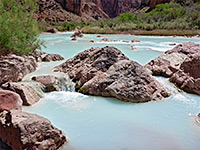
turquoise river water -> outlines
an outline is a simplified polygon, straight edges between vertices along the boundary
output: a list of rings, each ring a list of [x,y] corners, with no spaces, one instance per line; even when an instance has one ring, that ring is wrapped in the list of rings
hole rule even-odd
[[[96,97],[81,94],[76,92],[62,91],[58,92],[46,93],[44,98],[32,107],[24,107],[23,110],[29,112],[36,113],[49,119],[55,126],[64,131],[69,138],[70,142],[62,147],[61,150],[200,150],[200,127],[195,120],[195,115],[200,112],[200,97],[195,95],[179,92],[174,85],[170,83],[167,79],[160,77],[156,77],[171,93],[170,97],[163,100],[139,104],[125,103],[113,98]],[[53,34],[43,34],[39,37],[46,42],[47,47],[42,50],[49,53],[58,53],[68,59],[82,51],[92,47],[114,46],[118,48],[127,56],[131,59],[138,62],[143,65],[162,54],[166,50],[173,48],[170,44],[177,44],[191,41],[196,43],[200,43],[200,40],[196,38],[172,37],[146,36],[120,35],[102,35],[106,38],[121,41],[106,43],[100,42],[101,38],[97,38],[96,35],[87,35],[82,39],[78,39],[78,41],[71,41],[69,36],[73,33],[67,32],[69,33]],[[53,66],[60,64],[62,62],[52,62],[50,63],[41,63],[37,71],[27,76],[27,78],[33,75],[46,74],[51,74]],[[139,43],[133,43],[123,42],[123,40],[134,40],[132,39],[142,41]],[[131,45],[138,49],[136,50],[131,50]],[[89,40],[94,40],[96,43],[90,43]]]

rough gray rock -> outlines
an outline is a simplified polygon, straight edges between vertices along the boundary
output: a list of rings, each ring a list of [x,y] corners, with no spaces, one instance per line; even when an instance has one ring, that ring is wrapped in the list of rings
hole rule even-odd
[[[97,75],[87,82],[81,87],[80,92],[93,95],[100,96],[105,96],[114,97],[124,101],[137,103],[138,102],[145,102],[153,100],[159,100],[163,98],[168,96],[168,94],[165,90],[152,76],[145,68],[136,62],[129,60],[120,60],[113,65],[105,72],[99,72]]]
[[[117,49],[113,47],[106,47],[102,48],[92,48],[85,51],[68,60],[64,63],[56,67],[54,71],[59,71],[63,72],[68,73],[71,78],[76,82],[76,87],[80,92],[98,96],[108,96],[115,97],[119,99],[124,101],[135,102],[146,102],[152,100],[157,100],[162,98],[168,96],[168,94],[165,90],[152,76],[146,69],[137,63],[128,59],[122,52]]]
[[[112,47],[106,47],[102,48],[91,48],[83,52],[68,60],[64,63],[56,67],[55,67],[54,71],[58,71],[66,73],[75,81],[77,81],[75,85],[80,87],[85,83],[91,79],[96,75],[98,71],[100,71],[104,72],[108,70],[111,65],[120,60],[124,60],[124,59],[128,60],[128,58],[116,48]]]
[[[1,140],[10,146],[11,146],[13,150],[55,150],[57,149],[64,144],[67,140],[63,132],[52,125],[50,121],[40,116],[16,110],[11,110],[10,112],[6,111],[1,112],[0,115],[0,136]]]

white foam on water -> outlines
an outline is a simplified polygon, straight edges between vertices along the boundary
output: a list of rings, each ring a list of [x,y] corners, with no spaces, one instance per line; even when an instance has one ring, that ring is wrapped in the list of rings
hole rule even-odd
[[[91,101],[91,97],[84,95],[80,93],[74,92],[69,92],[61,91],[59,92],[53,92],[45,94],[44,100],[47,101],[52,101],[60,106],[64,108],[75,110],[82,111],[87,110],[90,106],[91,108],[92,103],[91,102],[92,100],[95,101],[95,99],[94,97]],[[59,109],[60,109],[60,107],[56,108]]]
[[[192,107],[200,109],[200,98],[197,99],[196,97],[193,97],[185,93],[178,93],[174,95],[173,95],[171,99],[177,101],[179,101],[183,103]]]

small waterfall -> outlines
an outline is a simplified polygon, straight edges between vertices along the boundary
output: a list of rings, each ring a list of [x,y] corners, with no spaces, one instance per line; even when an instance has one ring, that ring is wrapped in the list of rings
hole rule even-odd
[[[58,80],[57,79],[57,83],[56,83],[59,89],[58,91],[66,91],[75,92],[75,83],[72,82],[72,81],[67,74],[60,72],[56,73],[55,73]]]
[[[168,78],[166,78],[158,76],[153,76],[157,79],[156,80],[160,82],[167,91],[171,94],[175,94],[180,92],[180,88],[179,90],[174,84],[170,82]]]

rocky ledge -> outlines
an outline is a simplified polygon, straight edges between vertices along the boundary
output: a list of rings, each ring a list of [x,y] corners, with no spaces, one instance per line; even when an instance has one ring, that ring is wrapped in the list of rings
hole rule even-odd
[[[93,95],[100,96],[105,96],[114,97],[119,99],[123,101],[134,102],[145,102],[153,100],[159,100],[163,98],[168,96],[168,94],[164,88],[160,85],[146,69],[138,63],[128,59],[121,51],[116,48],[112,47],[106,47],[102,48],[92,48],[80,53],[74,57],[68,60],[64,63],[56,67],[54,71],[59,71],[67,73],[76,83],[76,87],[80,92]]]
[[[40,62],[45,61],[43,62],[52,61],[56,61],[63,60],[65,59],[61,56],[57,54],[47,54],[43,52],[38,52],[38,54],[33,56],[20,56],[13,54],[6,56],[0,56],[0,85],[9,81],[16,82],[21,81],[23,77],[27,74],[32,72],[36,70],[37,66],[37,62]]]
[[[50,121],[40,116],[20,111],[21,110],[12,110],[10,111],[4,111],[0,113],[0,136],[1,140],[10,146],[11,146],[13,150],[27,150],[34,149],[47,150],[51,149],[54,150],[58,149],[61,145],[65,143],[67,140],[63,132],[52,125]]]
[[[182,44],[181,44],[172,49],[167,51],[159,57],[155,59],[148,63],[145,67],[151,70],[154,75],[159,75],[167,77],[170,77],[170,81],[174,83],[179,87],[185,91],[187,92],[194,93],[200,95],[200,44],[197,44],[190,42]]]

